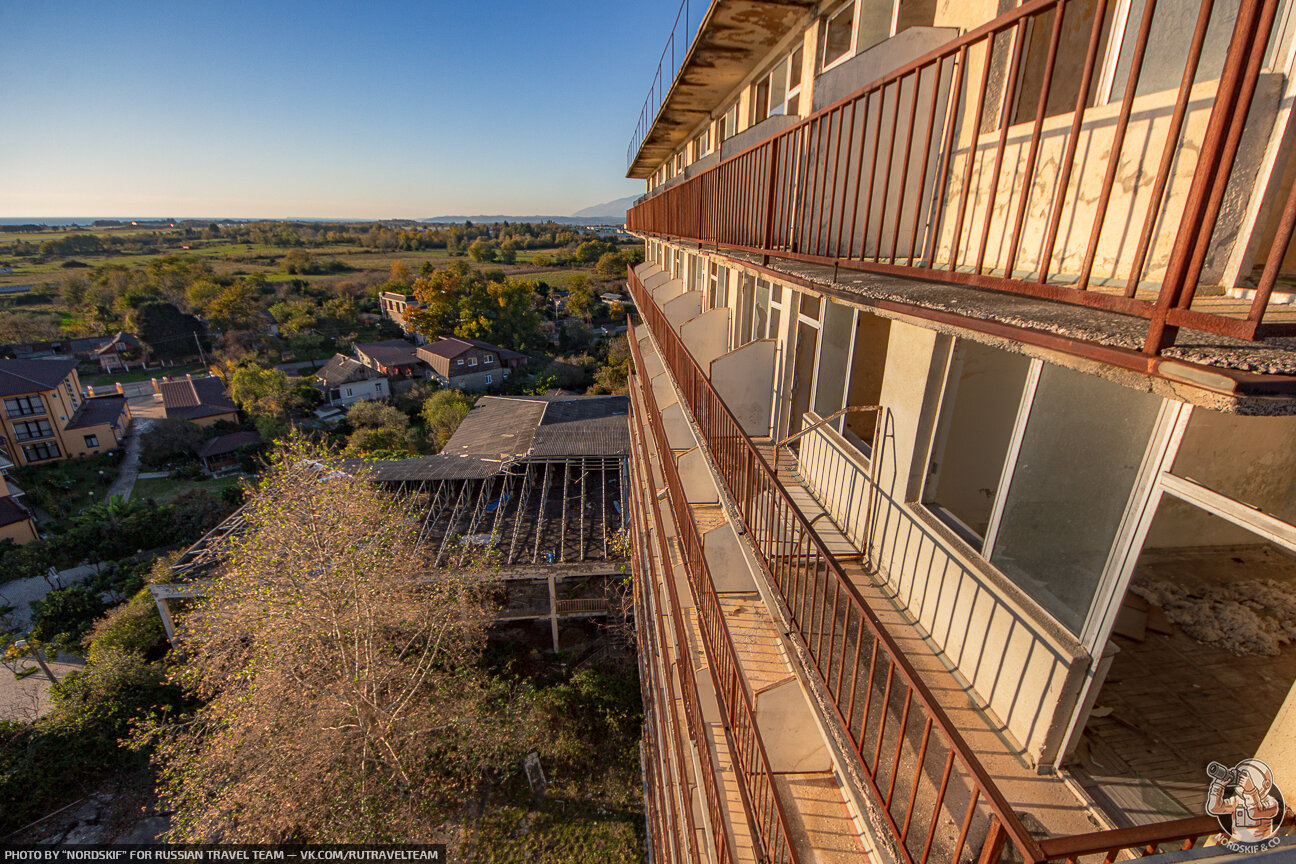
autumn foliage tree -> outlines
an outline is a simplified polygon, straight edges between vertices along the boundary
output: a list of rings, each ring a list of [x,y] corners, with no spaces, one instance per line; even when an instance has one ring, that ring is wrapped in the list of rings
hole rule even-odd
[[[483,600],[487,579],[475,568],[433,569],[417,542],[418,520],[408,504],[360,476],[342,471],[333,456],[293,440],[281,450],[245,512],[248,529],[234,544],[207,593],[180,621],[178,681],[205,705],[185,721],[155,724],[137,734],[138,742],[155,740],[161,798],[175,810],[169,841],[274,842],[444,841],[440,831],[491,768],[517,764],[531,729],[525,694],[514,694],[479,670],[478,662],[493,611]]]

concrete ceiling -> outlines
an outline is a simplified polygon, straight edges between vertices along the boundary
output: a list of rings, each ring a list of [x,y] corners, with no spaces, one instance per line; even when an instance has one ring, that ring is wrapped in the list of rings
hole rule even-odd
[[[715,0],[700,27],[697,36],[665,98],[654,123],[642,143],[627,173],[629,178],[644,179],[682,145],[697,126],[722,106],[721,101],[792,31],[804,26],[806,15],[819,5],[815,0]]]

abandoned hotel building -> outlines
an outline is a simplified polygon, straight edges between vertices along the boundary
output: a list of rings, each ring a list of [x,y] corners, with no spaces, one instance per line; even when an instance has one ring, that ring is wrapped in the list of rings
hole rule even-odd
[[[1296,5],[1289,0],[959,0],[717,0],[683,3],[628,150],[628,175],[647,183],[626,224],[645,243],[646,261],[626,274],[633,301],[629,509],[645,712],[644,759],[650,844],[656,862],[965,861],[1105,861],[1207,845],[1221,828],[1205,811],[1208,762],[1265,759],[1281,788],[1296,790],[1296,265],[1296,161],[1292,157]]]

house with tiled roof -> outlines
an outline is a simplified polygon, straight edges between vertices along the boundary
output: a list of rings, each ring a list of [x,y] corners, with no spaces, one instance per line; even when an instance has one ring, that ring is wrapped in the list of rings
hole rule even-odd
[[[457,337],[446,337],[417,349],[419,358],[431,369],[431,377],[448,387],[472,392],[484,390],[499,384],[508,378],[513,370],[525,365],[528,359],[526,355],[476,339]]]
[[[117,447],[125,435],[130,418],[129,405],[123,396],[114,396],[86,399],[76,370],[77,360],[70,358],[60,359],[0,359],[0,444],[8,461],[21,466],[111,451]]]
[[[387,379],[377,371],[354,359],[338,353],[316,372],[313,381],[315,387],[321,390],[327,405],[347,405],[364,400],[384,399],[391,395]]]
[[[425,370],[414,345],[402,339],[392,339],[369,343],[356,343],[353,348],[357,359],[366,366],[384,375],[391,376],[409,376],[422,375]]]
[[[7,459],[0,455],[0,541],[8,539],[20,545],[38,538],[37,528],[31,513],[18,499],[25,495],[22,489],[4,474],[14,465]]]
[[[182,419],[204,427],[221,421],[238,422],[238,408],[228,396],[224,383],[219,378],[212,376],[197,378],[187,374],[185,378],[170,381],[153,379],[156,392],[163,404],[165,415],[168,419]]]

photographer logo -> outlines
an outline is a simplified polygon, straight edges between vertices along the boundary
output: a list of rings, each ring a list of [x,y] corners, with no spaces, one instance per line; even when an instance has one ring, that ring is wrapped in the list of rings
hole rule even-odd
[[[1277,833],[1282,823],[1286,808],[1281,791],[1274,783],[1272,771],[1266,763],[1256,759],[1244,759],[1231,769],[1218,762],[1211,762],[1206,770],[1211,782],[1207,795],[1206,813],[1216,817],[1224,834],[1229,838],[1222,845],[1234,852],[1256,852],[1272,848],[1278,844]]]

